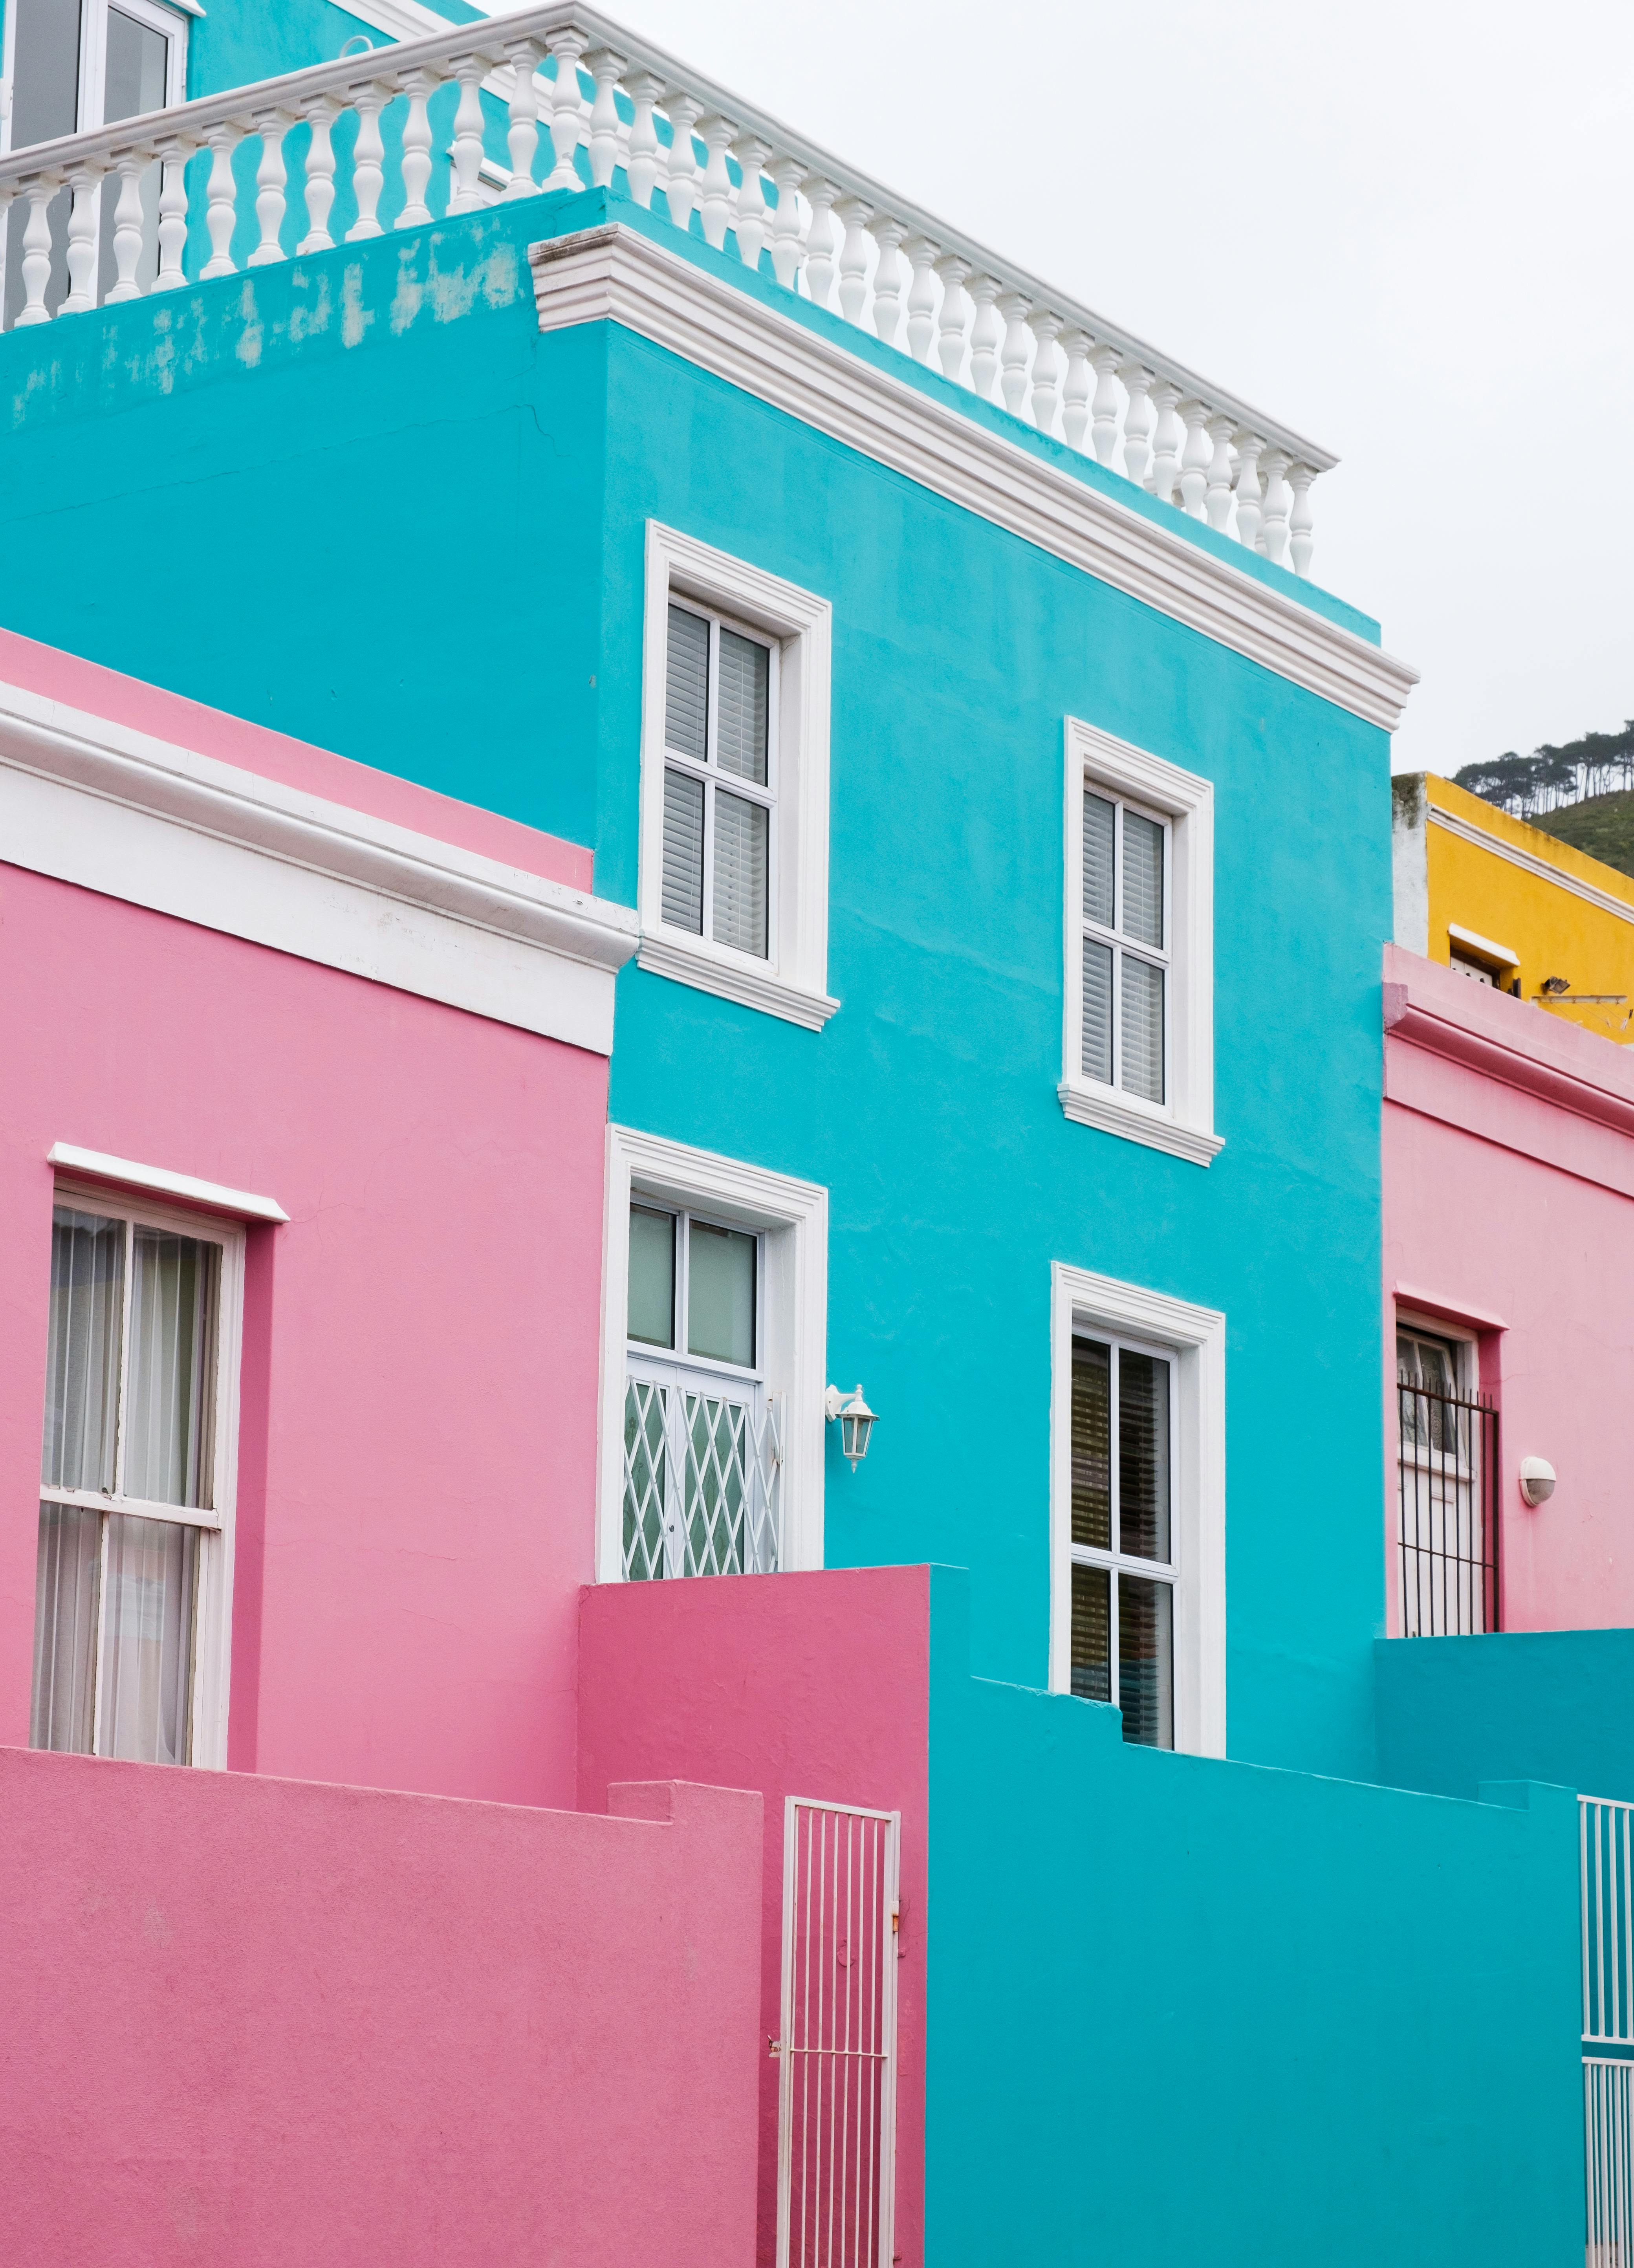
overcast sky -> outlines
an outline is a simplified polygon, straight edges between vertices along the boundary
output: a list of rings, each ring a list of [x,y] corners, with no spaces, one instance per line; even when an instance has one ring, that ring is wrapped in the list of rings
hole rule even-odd
[[[1343,462],[1316,485],[1315,579],[1380,618],[1386,645],[1423,673],[1395,744],[1396,768],[1444,770],[1634,717],[1634,578],[1628,527],[1634,500],[1634,0],[1365,0],[1012,1],[830,0],[820,11],[736,0],[607,0],[612,13],[880,180],[1338,453]]]

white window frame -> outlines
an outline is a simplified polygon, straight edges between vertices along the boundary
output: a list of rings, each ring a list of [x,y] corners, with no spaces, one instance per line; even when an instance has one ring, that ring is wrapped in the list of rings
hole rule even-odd
[[[187,57],[189,16],[204,12],[196,0],[173,0],[173,5],[159,4],[159,0],[81,0],[77,131],[87,133],[101,124],[106,94],[107,16],[111,6],[168,39],[166,107],[181,104],[187,99]],[[0,59],[0,75],[4,79],[4,100],[0,102],[0,154],[10,151],[17,10],[14,5],[6,8],[3,55]]]
[[[637,957],[640,967],[812,1029],[820,1029],[840,1005],[827,991],[829,806],[829,725],[832,610],[829,601],[651,519],[647,525],[637,899],[643,934]],[[673,600],[768,642],[773,649],[769,769],[776,799],[769,849],[769,954],[764,960],[664,923],[662,910],[666,686],[669,607]]]
[[[630,1129],[608,1125],[607,1155],[595,1566],[598,1582],[622,1581],[623,1432],[628,1336],[629,1216],[632,1201],[692,1213],[722,1226],[750,1230],[761,1237],[757,1358],[764,1390],[782,1402],[782,1567],[789,1572],[823,1565],[828,1193],[825,1188]]]
[[[1222,1757],[1226,1753],[1226,1506],[1225,1314],[1058,1262],[1051,1269],[1051,1587],[1049,1683],[1051,1691],[1071,1693],[1072,1344],[1075,1336],[1108,1339],[1168,1357],[1173,1365],[1171,1550],[1174,1578],[1173,1637],[1174,1750]]]
[[[765,970],[779,933],[780,903],[778,859],[780,836],[779,703],[783,644],[747,622],[703,600],[673,591],[670,602],[707,623],[709,633],[707,667],[706,755],[700,760],[670,746],[666,731],[663,757],[666,771],[694,781],[703,792],[701,889],[702,926],[699,932],[673,929],[659,917],[666,935],[681,935],[729,956],[732,965],[746,958]],[[713,938],[716,799],[720,792],[759,806],[768,813],[767,866],[767,957],[746,954]],[[769,654],[766,778],[763,784],[719,769],[718,755],[720,637],[728,630],[759,645]]]
[[[54,1181],[53,1206],[58,1204],[214,1243],[219,1248],[216,1368],[213,1384],[213,1464],[210,1507],[185,1507],[88,1491],[40,1488],[38,1500],[81,1504],[94,1509],[195,1527],[201,1531],[195,1612],[188,1764],[203,1769],[226,1769],[246,1233],[241,1225],[209,1213],[166,1205],[128,1186],[109,1186],[58,1173]],[[129,1359],[129,1264],[126,1256],[124,1292],[126,1312],[121,1335],[121,1361]],[[100,1601],[97,1679],[100,1683]],[[119,1427],[123,1433],[125,1416],[121,1392]]]
[[[1063,1057],[1058,1098],[1066,1117],[1206,1167],[1224,1145],[1213,1123],[1213,790],[1211,782],[1073,718],[1065,724],[1064,995]],[[1088,790],[1166,822],[1166,946],[1160,954],[1130,939],[1129,950],[1165,965],[1165,1102],[1159,1105],[1086,1077],[1082,1070],[1083,955],[1083,796]],[[1107,941],[1122,946],[1122,936],[1105,932]]]

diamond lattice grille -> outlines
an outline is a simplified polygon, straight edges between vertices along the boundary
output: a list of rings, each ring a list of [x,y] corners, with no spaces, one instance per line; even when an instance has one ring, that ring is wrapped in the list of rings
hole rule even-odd
[[[781,1564],[780,1511],[782,1456],[778,1402],[710,1388],[704,1391],[696,1374],[632,1366],[627,1384],[624,1432],[623,1564],[626,1580],[650,1580],[666,1576],[776,1572]]]

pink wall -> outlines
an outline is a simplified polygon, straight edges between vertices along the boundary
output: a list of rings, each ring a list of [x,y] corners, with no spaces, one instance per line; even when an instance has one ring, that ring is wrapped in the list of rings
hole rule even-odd
[[[1502,1457],[1500,1551],[1504,1626],[1520,1630],[1634,1624],[1634,1471],[1629,1459],[1628,1414],[1634,1403],[1634,1061],[1628,1051],[1392,946],[1386,954],[1386,1099],[1383,1116],[1384,1263],[1391,1377],[1395,1307],[1429,1309],[1479,1333],[1482,1384],[1499,1400]],[[1517,1465],[1527,1454],[1547,1457],[1559,1474],[1554,1498],[1533,1510],[1520,1497]]]
[[[791,1794],[902,1811],[902,1926],[899,1947],[899,2080],[895,2257],[909,2268],[923,2263],[930,1572],[925,1567],[888,1568],[598,1587],[583,1593],[580,1620],[579,1802],[598,1808],[611,1781],[681,1775],[760,1790],[765,1797],[760,2024],[761,2065],[760,2263],[775,2257],[777,2065],[763,2050],[779,2026],[784,1799]]]
[[[7,2051],[0,2059],[5,2258],[11,2268],[139,2268],[197,2260],[217,2268],[488,2268],[500,2263],[749,2268],[754,2249],[761,1804],[752,1794],[691,1786],[622,1788],[614,1819],[0,1750],[0,1969],[5,1979]]]
[[[578,1587],[592,1576],[606,1062],[584,1051],[8,866],[0,870],[0,1742],[27,1742],[53,1178],[46,1153],[59,1140],[276,1198],[290,1225],[251,1229],[247,1267],[230,1762],[243,1770],[536,1804],[574,1802],[574,1657]]]

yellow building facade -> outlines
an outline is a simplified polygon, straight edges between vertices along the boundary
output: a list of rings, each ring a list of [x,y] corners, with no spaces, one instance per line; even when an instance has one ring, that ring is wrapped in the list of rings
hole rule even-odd
[[[1392,781],[1395,933],[1396,944],[1544,1007],[1553,1017],[1577,1023],[1624,1044],[1634,1042],[1634,880],[1520,821],[1435,774],[1399,775]]]

